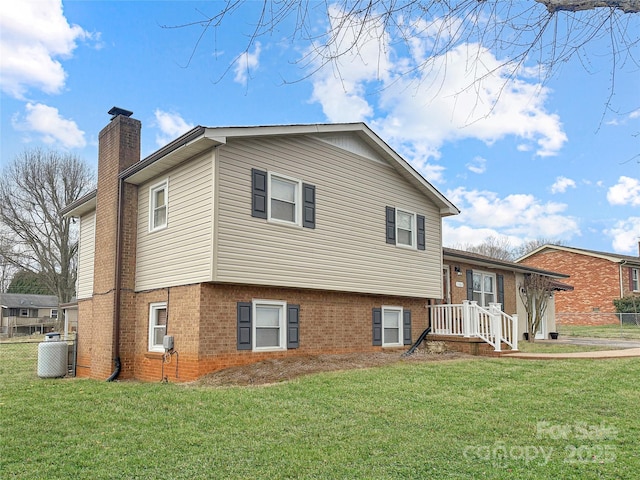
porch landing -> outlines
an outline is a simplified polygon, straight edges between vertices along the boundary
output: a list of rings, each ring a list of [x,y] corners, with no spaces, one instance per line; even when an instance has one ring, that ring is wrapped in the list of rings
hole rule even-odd
[[[429,333],[425,339],[425,342],[444,342],[449,350],[479,356],[502,356],[515,354],[519,350],[511,350],[510,346],[504,342],[501,343],[502,351],[496,351],[493,346],[485,342],[482,338],[476,337],[463,337],[456,335],[451,335],[435,334]]]

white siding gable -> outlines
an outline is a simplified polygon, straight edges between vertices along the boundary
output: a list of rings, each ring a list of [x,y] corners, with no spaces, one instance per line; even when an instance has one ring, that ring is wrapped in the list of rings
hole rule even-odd
[[[95,244],[95,210],[80,217],[80,233],[78,249],[77,288],[77,299],[84,299],[92,297],[93,292]]]

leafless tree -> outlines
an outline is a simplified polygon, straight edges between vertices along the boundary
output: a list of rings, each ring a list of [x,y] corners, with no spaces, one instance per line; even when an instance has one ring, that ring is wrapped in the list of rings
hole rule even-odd
[[[519,293],[525,307],[527,318],[526,322],[529,342],[535,341],[535,335],[539,328],[547,310],[549,300],[553,294],[553,287],[552,278],[537,274],[526,274],[523,281],[519,286]]]
[[[2,235],[3,257],[12,265],[18,269],[39,274],[50,290],[56,293],[61,303],[67,302],[74,296],[76,277],[77,233],[72,227],[71,219],[63,218],[60,213],[63,208],[87,192],[94,182],[94,176],[90,168],[75,155],[40,149],[25,150],[3,169],[0,181],[0,231]]]
[[[433,67],[433,59],[463,43],[480,46],[499,53],[504,62],[499,68],[510,65],[514,75],[526,62],[537,62],[540,74],[544,77],[555,71],[571,57],[577,56],[588,71],[590,67],[589,59],[605,53],[589,51],[593,40],[604,39],[608,41],[613,84],[616,72],[630,62],[638,65],[640,59],[634,57],[633,49],[639,44],[638,28],[640,0],[538,0],[527,2],[496,0],[470,0],[448,1],[422,0],[339,0],[320,2],[305,0],[265,0],[261,2],[241,0],[227,0],[215,4],[216,11],[199,12],[200,18],[188,24],[163,26],[167,28],[193,27],[201,29],[187,66],[209,31],[224,27],[226,19],[233,15],[241,16],[248,26],[246,48],[234,61],[242,61],[262,37],[276,36],[306,42],[311,46],[306,60],[315,70],[331,63],[339,74],[341,57],[357,55],[365,40],[378,38],[383,49],[383,38],[388,37],[394,46],[410,48],[416,38],[429,38],[430,51],[424,52],[424,61],[417,69]],[[319,26],[323,15],[326,27]],[[244,8],[249,3],[253,8]]]
[[[514,250],[514,254],[517,259],[545,245],[553,245],[562,246],[566,244],[563,240],[540,237],[540,238],[533,239],[525,242],[518,247]]]
[[[455,247],[461,250],[475,253],[500,260],[512,261],[514,258],[513,249],[508,238],[504,237],[489,236],[479,245],[467,244],[461,247]]]

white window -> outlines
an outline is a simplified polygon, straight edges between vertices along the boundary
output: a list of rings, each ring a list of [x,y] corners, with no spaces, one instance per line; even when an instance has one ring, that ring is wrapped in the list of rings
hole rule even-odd
[[[640,269],[636,268],[632,268],[631,271],[631,282],[632,290],[635,291],[640,291]]]
[[[269,173],[269,185],[268,192],[269,196],[268,203],[268,220],[279,222],[295,225],[301,225],[301,181],[280,175]]]
[[[257,300],[253,302],[253,330],[252,334],[253,342],[253,350],[282,350],[286,349],[286,330],[285,326],[286,316],[286,302],[265,300]]]
[[[25,308],[21,308],[20,311],[20,317],[29,317],[29,310]]]
[[[383,324],[382,335],[382,346],[399,346],[403,345],[402,323],[403,315],[403,311],[402,307],[388,307],[382,306],[382,320]]]
[[[402,246],[415,248],[416,244],[416,214],[398,209],[396,211],[396,244]]]
[[[148,347],[149,351],[158,352],[164,352],[163,339],[166,334],[167,316],[167,306],[166,302],[150,303],[149,324],[149,343]]]
[[[51,309],[50,318],[55,319],[59,318],[58,317],[58,310],[56,309]]]
[[[488,307],[490,303],[496,302],[496,275],[487,273],[473,271],[473,300],[478,302],[478,305],[484,307]]]
[[[150,200],[149,213],[149,231],[159,230],[167,227],[168,207],[168,179],[165,180],[151,187],[149,193]]]

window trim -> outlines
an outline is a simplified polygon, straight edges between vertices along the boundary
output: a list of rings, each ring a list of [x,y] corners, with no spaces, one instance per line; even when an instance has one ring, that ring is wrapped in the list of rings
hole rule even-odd
[[[417,214],[414,212],[400,208],[395,208],[395,244],[399,247],[408,249],[417,250]],[[407,245],[400,242],[399,230],[400,230],[398,219],[398,213],[409,214],[412,218],[411,245]]]
[[[633,292],[636,292],[640,291],[640,268],[633,268],[632,266],[630,274],[632,289]],[[634,277],[634,273],[635,275],[635,280]]]
[[[27,308],[23,308],[21,307],[19,311],[19,315],[20,317],[29,318],[30,314],[29,309]],[[24,314],[22,313],[25,312]]]
[[[303,182],[299,179],[282,174],[270,171],[267,171],[267,221],[278,224],[298,227],[302,227],[302,213],[303,195],[302,188]],[[273,176],[274,178],[295,184],[295,192],[294,207],[295,221],[284,220],[272,217],[272,194],[273,190],[272,181]]]
[[[168,195],[169,179],[168,177],[154,184],[149,187],[149,232],[153,232],[162,230],[168,228]],[[163,224],[156,226],[154,222],[155,212],[157,208],[155,205],[155,193],[160,190],[164,190],[165,202],[164,206],[165,210],[165,220]]]
[[[148,336],[148,352],[159,352],[164,353],[164,348],[163,344],[155,344],[154,341],[155,335],[155,331],[158,326],[155,322],[157,321],[157,312],[163,309],[167,311],[166,315],[168,320],[168,311],[167,302],[153,302],[149,304],[149,313]],[[166,336],[166,324],[164,327]]]
[[[252,351],[264,352],[269,351],[283,351],[287,350],[287,322],[287,302],[285,301],[259,299],[261,300],[252,300],[252,316],[251,335]],[[276,347],[272,346],[264,347],[256,347],[257,337],[258,322],[257,309],[260,306],[274,306],[279,307],[279,340],[280,346]]]
[[[498,302],[498,292],[497,277],[496,273],[474,269],[472,272],[472,295],[478,292],[473,288],[473,276],[477,274],[481,275],[482,277],[487,276],[492,277],[493,281],[493,301],[488,303],[494,303]],[[483,308],[488,308],[490,305],[484,305],[484,297],[485,293],[484,288],[484,280],[481,281],[482,290],[479,292],[481,296],[482,302],[478,302],[478,305]]]
[[[404,311],[403,307],[399,306],[384,306],[384,304],[381,308],[382,322],[382,347],[400,347],[404,346]],[[385,314],[387,311],[391,311],[398,312],[398,343],[392,343],[386,342],[385,337],[385,322],[384,324]]]
[[[50,318],[55,319],[59,318],[58,317],[58,309],[51,309],[50,312]],[[55,312],[55,316],[54,314]]]

